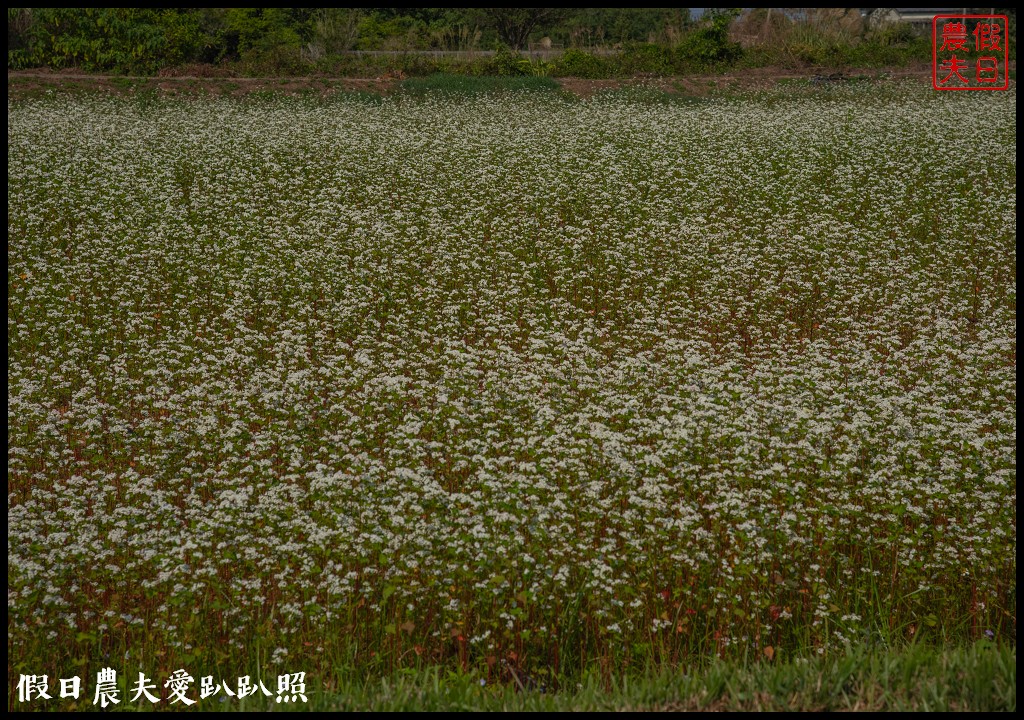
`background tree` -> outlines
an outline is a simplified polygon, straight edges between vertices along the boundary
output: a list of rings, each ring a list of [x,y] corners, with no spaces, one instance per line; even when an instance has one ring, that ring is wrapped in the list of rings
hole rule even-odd
[[[517,51],[525,47],[529,39],[530,34],[536,29],[554,24],[564,17],[565,10],[560,8],[483,8],[482,12],[485,19],[492,26],[499,36],[512,50]]]

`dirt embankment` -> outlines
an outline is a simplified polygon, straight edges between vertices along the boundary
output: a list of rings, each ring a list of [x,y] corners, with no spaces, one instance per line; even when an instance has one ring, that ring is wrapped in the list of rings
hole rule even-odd
[[[400,74],[387,74],[371,78],[331,77],[237,77],[209,74],[147,76],[128,76],[89,74],[73,70],[63,71],[34,70],[30,71],[8,71],[8,98],[30,97],[49,90],[98,90],[118,94],[154,92],[164,95],[242,95],[259,92],[272,92],[292,95],[307,94],[327,95],[339,92],[358,92],[386,94],[396,91],[405,77]],[[780,83],[806,81],[818,84],[836,84],[851,80],[915,79],[930,83],[932,69],[927,66],[861,70],[851,69],[840,72],[825,69],[757,68],[731,74],[665,77],[643,76],[615,79],[555,78],[563,89],[583,98],[602,91],[637,86],[678,94],[703,95],[732,91],[766,90]]]

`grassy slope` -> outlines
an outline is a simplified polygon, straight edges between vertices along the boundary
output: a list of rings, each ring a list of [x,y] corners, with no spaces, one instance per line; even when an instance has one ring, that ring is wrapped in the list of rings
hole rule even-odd
[[[1016,707],[1016,649],[982,642],[970,647],[943,650],[917,645],[898,651],[875,653],[857,649],[835,657],[747,665],[719,663],[692,674],[669,674],[629,678],[610,688],[594,676],[573,690],[555,692],[521,691],[516,683],[482,688],[474,677],[462,675],[410,674],[364,684],[349,681],[331,693],[310,693],[309,702],[291,707],[304,710],[435,711],[472,710],[499,711],[606,711],[610,710],[825,711],[1013,711]],[[239,710],[239,703],[205,703],[204,709]],[[254,709],[263,703],[250,703],[245,708]]]

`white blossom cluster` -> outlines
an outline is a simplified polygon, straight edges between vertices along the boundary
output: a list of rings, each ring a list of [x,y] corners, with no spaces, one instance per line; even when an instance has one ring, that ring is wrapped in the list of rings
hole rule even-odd
[[[580,637],[627,647],[639,638],[670,645],[713,635],[723,647],[757,637],[763,643],[801,622],[823,646],[889,622],[931,616],[960,629],[1015,614],[1016,93],[937,93],[898,88],[663,105],[613,96],[586,101],[513,95],[465,99],[136,101],[69,94],[8,103],[9,652],[40,640],[67,654],[89,632],[175,648],[216,645],[243,654],[260,642],[294,664],[316,651],[351,644],[361,652],[391,639],[454,655],[460,632],[471,648],[548,647]]]

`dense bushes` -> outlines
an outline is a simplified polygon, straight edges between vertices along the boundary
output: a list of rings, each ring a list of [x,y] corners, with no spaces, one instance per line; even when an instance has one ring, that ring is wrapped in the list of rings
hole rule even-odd
[[[252,60],[290,63],[299,71],[309,71],[301,56],[303,45],[309,41],[315,28],[313,11],[304,9],[250,9],[32,8],[8,9],[8,69],[44,66],[53,68],[74,67],[92,71],[127,72],[145,74],[187,63],[213,63],[227,61]]]
[[[61,67],[74,66],[89,70],[130,71],[148,73],[160,68],[194,60],[202,54],[203,36],[199,14],[190,12],[133,8],[52,8],[48,9],[8,9],[9,34],[8,69],[38,66]]]
[[[576,49],[569,49],[558,58],[554,65],[554,74],[562,76],[572,76],[584,78],[596,78],[605,77],[615,73],[611,63],[608,58],[595,55]]]
[[[714,13],[709,21],[695,28],[685,36],[677,48],[677,54],[681,60],[697,65],[709,66],[734,60],[741,54],[740,46],[729,39],[729,25],[737,13]]]
[[[552,11],[530,28],[529,38],[541,47],[565,48],[561,54],[518,54],[501,43],[500,24],[487,17],[493,9],[217,8],[141,9],[137,8],[8,9],[8,69],[77,67],[89,71],[147,74],[194,64],[227,65],[230,72],[245,75],[304,75],[308,74],[377,75],[385,73],[424,76],[434,73],[504,76],[570,76],[597,78],[641,74],[670,75],[766,64],[883,65],[930,59],[930,41],[899,24],[869,34],[855,24],[837,27],[779,12],[751,11],[737,21],[738,11],[712,11],[694,23],[685,11],[650,9],[589,9]],[[422,53],[426,50],[462,51],[462,54]],[[859,21],[859,12],[846,15]]]

